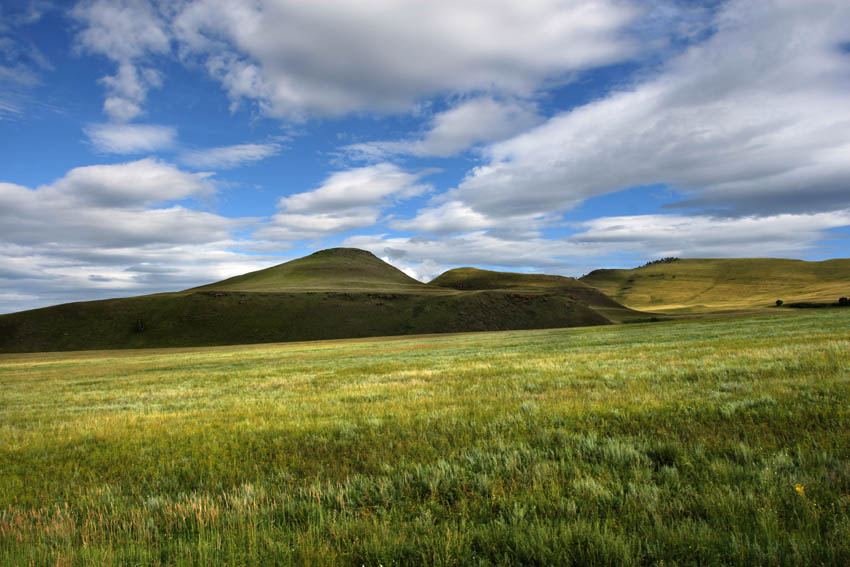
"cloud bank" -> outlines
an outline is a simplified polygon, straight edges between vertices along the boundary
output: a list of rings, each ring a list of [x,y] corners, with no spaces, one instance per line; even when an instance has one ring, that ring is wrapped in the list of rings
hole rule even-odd
[[[284,241],[316,239],[333,234],[374,226],[379,220],[382,210],[393,201],[408,199],[428,191],[430,186],[417,182],[422,175],[406,172],[397,166],[389,163],[380,163],[375,165],[341,171],[331,174],[317,189],[307,192],[294,194],[280,199],[278,206],[280,210],[269,223],[255,234],[260,240]]]
[[[209,174],[184,172],[170,164],[152,159],[145,159],[126,163],[75,168],[50,184],[32,188],[0,182],[0,223],[3,227],[3,238],[0,244],[0,287],[9,290],[33,290],[37,295],[37,301],[25,293],[12,293],[0,298],[0,310],[13,310],[22,304],[30,307],[80,299],[174,290],[267,266],[271,260],[259,256],[249,257],[229,251],[237,245],[231,233],[243,226],[245,221],[189,208],[175,203],[188,198],[209,196],[216,191]]]
[[[566,79],[571,72],[629,58],[638,48],[623,31],[639,12],[624,2],[590,0],[519,2],[496,0],[483,4],[426,0],[353,3],[343,0],[316,3],[291,0],[261,0],[252,3],[198,0],[186,4],[173,19],[174,36],[184,57],[200,60],[212,76],[221,82],[233,101],[254,100],[267,115],[297,119],[306,115],[339,115],[360,110],[407,111],[416,100],[443,93],[488,91],[525,96],[534,91],[544,79]]]
[[[637,186],[665,184],[691,196],[682,205],[739,215],[829,211],[846,206],[850,184],[850,66],[850,56],[839,48],[850,36],[844,23],[850,18],[850,4],[831,2],[729,2],[715,19],[716,32],[710,39],[692,46],[666,64],[655,77],[575,109],[559,113],[537,128],[486,148],[487,163],[472,169],[450,197],[488,216],[568,210],[593,197]]]

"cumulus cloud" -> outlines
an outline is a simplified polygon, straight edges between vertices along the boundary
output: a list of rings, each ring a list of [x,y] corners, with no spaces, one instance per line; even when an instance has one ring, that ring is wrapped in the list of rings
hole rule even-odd
[[[611,0],[542,0],[534,3],[499,0],[483,3],[422,0],[403,2],[388,0],[357,4],[342,0],[318,3],[289,0],[260,0],[252,3],[200,0],[186,3],[173,20],[173,29],[183,56],[201,61],[212,76],[219,80],[235,102],[245,99],[257,101],[264,112],[276,117],[299,118],[306,114],[337,115],[360,110],[407,111],[416,100],[449,92],[469,93],[487,91],[525,96],[535,91],[543,80],[564,80],[570,73],[630,57],[638,50],[624,30],[639,14],[628,3]]]
[[[539,236],[544,228],[561,219],[558,215],[541,213],[490,215],[481,212],[458,200],[445,200],[445,195],[437,195],[429,206],[419,210],[414,218],[393,220],[388,223],[393,230],[439,235],[468,232],[485,229],[489,234],[499,236],[509,236],[513,238],[531,238]]]
[[[105,124],[93,124],[86,128],[85,132],[97,150],[104,153],[129,154],[154,152],[174,147],[177,132],[175,128],[169,126],[145,124],[121,124],[107,123]]]
[[[190,209],[174,203],[189,197],[210,195],[215,189],[207,173],[186,173],[173,165],[150,159],[120,164],[77,167],[52,183],[34,188],[0,182],[0,267],[0,289],[6,290],[0,301],[0,311],[12,311],[64,301],[180,289],[265,267],[276,262],[268,257],[236,253],[241,243],[232,234],[246,227],[246,219],[231,219],[209,212]]]
[[[162,74],[154,68],[138,64],[150,56],[167,54],[171,48],[166,21],[156,7],[146,0],[82,0],[69,13],[82,26],[76,36],[78,48],[83,51],[105,56],[119,65],[115,75],[102,77],[101,81],[107,88],[108,94],[102,109],[115,121],[124,122],[134,119],[143,112],[141,105],[146,100],[148,89],[162,86]]]
[[[412,265],[407,263],[404,259],[389,255],[387,256],[379,256],[382,260],[396,267],[412,278],[426,283],[432,280],[447,269],[442,265],[430,260],[425,260]]]
[[[368,227],[377,223],[382,209],[391,197],[397,200],[403,200],[429,191],[429,186],[417,182],[422,174],[409,173],[391,163],[380,163],[375,165],[345,170],[331,174],[318,189],[281,198],[278,205],[281,212],[275,215],[270,224],[257,232],[258,238],[272,240],[298,240],[321,237],[330,234]]]
[[[402,230],[442,234],[465,232],[491,227],[498,222],[458,201],[449,201],[436,207],[423,210],[421,214],[412,219],[391,221],[390,227],[396,230]]]
[[[116,61],[127,61],[151,53],[163,53],[169,50],[169,39],[164,27],[164,22],[155,7],[146,0],[84,0],[76,5],[71,12],[71,16],[80,22],[83,27],[78,33],[77,40],[83,49],[104,55]]]
[[[449,109],[434,115],[427,130],[422,138],[397,141],[381,141],[353,144],[344,148],[350,155],[364,159],[373,159],[394,154],[407,154],[417,156],[449,157],[465,150],[476,144],[498,141],[512,136],[528,129],[541,121],[533,105],[516,101],[498,101],[488,95],[463,101]]]
[[[521,269],[540,268],[554,269],[569,262],[568,256],[573,251],[567,249],[562,241],[537,238],[516,239],[496,237],[481,230],[442,238],[407,237],[391,236],[386,234],[374,235],[354,235],[345,240],[344,245],[366,249],[380,256],[390,257],[395,262],[413,267],[429,262],[441,266],[497,266]]]
[[[279,153],[281,149],[280,144],[275,142],[267,143],[250,143],[187,151],[181,155],[181,162],[194,168],[231,169],[266,159]]]
[[[714,36],[693,45],[663,66],[658,75],[608,96],[557,115],[538,127],[486,149],[487,163],[473,169],[448,199],[458,201],[488,216],[528,214],[567,210],[591,197],[641,185],[666,184],[690,196],[684,205],[734,214],[829,211],[846,205],[850,187],[850,72],[850,56],[838,47],[850,37],[844,22],[850,18],[850,4],[842,2],[728,2],[716,16]]]
[[[444,269],[462,266],[488,267],[576,276],[599,267],[624,265],[631,267],[651,259],[668,256],[693,257],[792,257],[812,250],[829,235],[829,229],[850,225],[850,210],[809,214],[784,214],[761,217],[727,217],[664,215],[645,215],[597,218],[580,224],[578,233],[564,238],[513,238],[482,230],[434,238],[396,236],[385,234],[351,236],[343,245],[363,248],[390,259],[393,264],[421,279],[435,276]]]
[[[32,194],[43,197],[45,201],[69,201],[75,203],[88,203],[107,206],[125,206],[136,207],[158,202],[178,200],[193,196],[207,196],[213,193],[215,189],[208,173],[187,173],[168,163],[150,158],[120,164],[87,166],[72,169],[65,176],[51,184],[37,188]]]
[[[230,241],[214,241],[203,244],[167,243],[125,248],[97,248],[49,243],[27,246],[11,246],[0,242],[0,261],[5,265],[20,267],[12,280],[0,270],[0,288],[6,291],[0,294],[0,313],[17,311],[67,302],[180,290],[264,268],[285,260],[275,257],[241,254],[227,249],[236,243]],[[156,272],[131,269],[140,266]]]
[[[293,212],[332,212],[373,205],[389,195],[400,194],[404,197],[410,197],[422,193],[427,187],[416,183],[418,175],[406,172],[394,164],[382,163],[376,165],[351,169],[331,174],[318,189],[309,192],[294,194],[280,199],[280,206],[286,210]]]
[[[19,244],[34,244],[46,242],[76,243],[109,247],[173,241],[199,243],[226,237],[230,221],[212,214],[176,206],[153,208],[157,203],[179,200],[192,196],[209,195],[215,190],[207,175],[184,173],[172,165],[149,159],[124,164],[91,166],[75,168],[55,182],[34,189],[0,182],[0,219],[4,228],[3,239]]]
[[[581,224],[584,231],[572,236],[569,242],[597,248],[608,253],[627,253],[650,257],[680,256],[689,257],[738,257],[793,256],[809,251],[825,238],[829,229],[850,225],[850,209],[812,214],[782,214],[758,217],[754,216],[720,218],[707,216],[649,215],[598,218]]]

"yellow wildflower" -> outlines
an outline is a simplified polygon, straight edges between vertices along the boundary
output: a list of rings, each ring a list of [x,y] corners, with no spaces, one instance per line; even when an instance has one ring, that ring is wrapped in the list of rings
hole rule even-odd
[[[804,496],[805,494],[804,490],[804,486],[801,484],[795,484],[794,490],[801,496]]]

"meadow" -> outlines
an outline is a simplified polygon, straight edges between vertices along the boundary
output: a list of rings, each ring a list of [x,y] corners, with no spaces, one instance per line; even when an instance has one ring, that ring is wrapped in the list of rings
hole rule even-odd
[[[797,302],[821,302],[834,303],[841,297],[850,296],[850,259],[835,259],[816,262],[774,258],[754,258],[672,259],[651,262],[641,267],[629,270],[611,269],[596,270],[582,277],[582,282],[599,289],[614,299],[634,309],[675,313],[702,313],[722,310],[761,309],[775,305],[776,300],[782,300],[786,304]]]
[[[0,355],[0,565],[11,565],[849,565],[850,554],[850,312],[845,310],[777,311],[771,314],[584,328],[181,349]]]

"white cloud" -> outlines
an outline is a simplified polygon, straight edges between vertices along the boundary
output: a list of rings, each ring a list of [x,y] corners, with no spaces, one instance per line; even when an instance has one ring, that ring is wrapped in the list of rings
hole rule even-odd
[[[392,221],[389,226],[395,230],[401,230],[442,234],[474,231],[495,226],[499,221],[476,211],[459,201],[449,201],[438,206],[425,209],[414,219]]]
[[[109,96],[104,100],[103,111],[112,119],[119,122],[127,122],[143,114],[143,110],[139,103],[127,98],[119,96]]]
[[[446,193],[434,197],[428,207],[419,210],[414,218],[392,220],[388,224],[391,228],[398,231],[415,232],[436,235],[445,235],[485,230],[492,236],[507,237],[513,239],[538,237],[543,229],[563,219],[559,215],[540,213],[489,215],[481,212],[459,200],[446,200]]]
[[[559,239],[532,237],[513,238],[484,231],[476,231],[436,238],[390,236],[386,234],[350,236],[343,245],[363,248],[390,259],[393,264],[420,278],[433,277],[435,268],[464,266],[485,267],[576,276],[596,268],[624,264],[634,266],[651,259],[668,256],[691,257],[794,257],[813,250],[829,235],[828,230],[850,225],[850,209],[834,212],[810,214],[785,214],[762,217],[718,218],[708,216],[648,215],[597,218],[580,224],[582,232]]]
[[[191,174],[183,172],[170,165],[149,159],[124,164],[77,167],[52,184],[33,189],[0,182],[0,216],[4,241],[30,245],[52,241],[66,245],[80,244],[108,247],[170,242],[200,243],[226,238],[234,222],[214,214],[173,206],[154,208],[156,204],[196,196],[211,194],[215,189],[205,174]]]
[[[167,24],[155,6],[147,0],[84,0],[77,4],[69,13],[82,26],[75,37],[80,50],[105,56],[118,64],[118,72],[113,76],[102,77],[101,81],[107,88],[108,95],[103,108],[112,120],[123,122],[131,120],[142,114],[142,105],[150,88],[159,88],[162,84],[162,76],[156,69],[137,64],[150,56],[167,54],[171,48]]]
[[[257,233],[258,238],[272,240],[297,240],[322,237],[328,234],[343,232],[371,226],[378,222],[382,208],[388,205],[388,198],[403,200],[428,191],[431,187],[417,182],[422,175],[406,172],[391,163],[381,163],[333,173],[315,190],[280,198],[279,205],[281,212],[274,216],[271,223]]]
[[[0,263],[7,266],[19,264],[21,268],[11,279],[0,269],[0,288],[8,291],[0,295],[0,313],[17,311],[73,301],[88,300],[181,290],[267,267],[286,260],[268,256],[245,255],[227,250],[236,243],[230,241],[214,241],[204,244],[165,243],[140,247],[112,248],[94,248],[90,246],[63,246],[47,243],[40,245],[11,247],[0,242]]]
[[[417,184],[419,175],[409,173],[390,163],[381,163],[375,165],[351,169],[331,174],[318,189],[309,192],[294,194],[280,199],[280,207],[290,212],[325,212],[343,210],[377,204],[385,197],[395,194],[401,194],[407,197],[422,193],[426,190],[426,186]]]
[[[570,209],[588,198],[636,186],[665,183],[692,196],[688,205],[727,210],[736,214],[825,211],[846,205],[850,187],[850,57],[838,47],[850,37],[844,22],[850,20],[850,4],[843,2],[759,2],[737,1],[726,4],[716,17],[714,35],[669,61],[653,79],[558,115],[537,128],[486,149],[487,163],[474,169],[447,199],[457,200],[487,216],[543,213]]]
[[[178,200],[193,196],[207,196],[213,193],[215,189],[208,173],[185,173],[171,164],[150,158],[119,164],[78,167],[68,172],[64,177],[49,185],[40,187],[30,193],[40,196],[37,200],[78,203],[89,203],[106,206],[124,206],[137,207],[156,202]]]
[[[533,93],[544,80],[563,80],[572,72],[633,57],[638,47],[628,39],[625,29],[639,13],[627,3],[613,0],[564,0],[466,2],[423,0],[406,1],[382,0],[356,4],[345,0],[318,3],[293,0],[260,0],[250,3],[215,0],[198,0],[186,3],[172,23],[182,55],[202,61],[212,76],[221,81],[233,100],[254,99],[268,115],[296,119],[308,114],[338,115],[359,110],[406,111],[417,99],[452,92],[470,93],[484,91],[523,96]]]
[[[149,153],[171,148],[174,146],[177,134],[176,129],[169,126],[145,124],[108,124],[94,124],[85,128],[85,132],[96,149],[101,152],[120,154]]]
[[[280,213],[274,215],[270,223],[254,234],[261,240],[284,243],[294,241],[313,239],[317,239],[330,235],[373,226],[378,222],[380,211],[376,208],[361,207],[333,213],[300,214]]]
[[[252,143],[218,147],[184,152],[180,158],[182,163],[195,168],[229,169],[263,160],[279,153],[281,149],[280,143],[269,142],[260,144]]]
[[[84,26],[78,31],[77,40],[82,48],[90,52],[104,55],[115,61],[122,62],[141,57],[151,53],[165,53],[170,49],[169,41],[164,22],[153,5],[146,0],[85,0],[80,2],[71,10],[71,16]]]
[[[187,197],[208,195],[215,190],[208,174],[184,172],[169,164],[148,159],[123,164],[76,167],[54,183],[34,188],[0,182],[0,289],[5,290],[0,302],[0,311],[12,311],[66,301],[177,290],[276,264],[272,257],[233,253],[242,243],[232,235],[249,224],[248,220],[228,218],[209,212],[190,209],[173,203]]]
[[[408,154],[416,156],[425,156],[448,157],[461,152],[476,144],[492,142],[504,139],[526,130],[542,121],[532,105],[515,101],[498,101],[488,96],[484,96],[463,101],[451,108],[437,114],[432,118],[429,128],[421,139],[369,142],[351,145],[344,148],[355,157],[370,159],[391,154]]]
[[[850,210],[814,214],[783,214],[761,217],[716,218],[707,216],[647,215],[597,218],[582,224],[584,231],[571,237],[570,242],[592,246],[612,254],[625,253],[653,257],[675,256],[684,257],[735,257],[794,256],[809,251],[827,236],[827,230],[850,225]]]
[[[448,237],[438,238],[408,237],[399,237],[384,235],[354,235],[345,240],[344,245],[366,249],[378,255],[385,255],[393,259],[395,263],[413,267],[418,266],[424,262],[432,262],[437,265],[454,267],[459,266],[498,266],[522,269],[547,267],[552,270],[568,262],[565,257],[573,251],[561,241],[538,238],[515,239],[496,237],[481,230]]]

